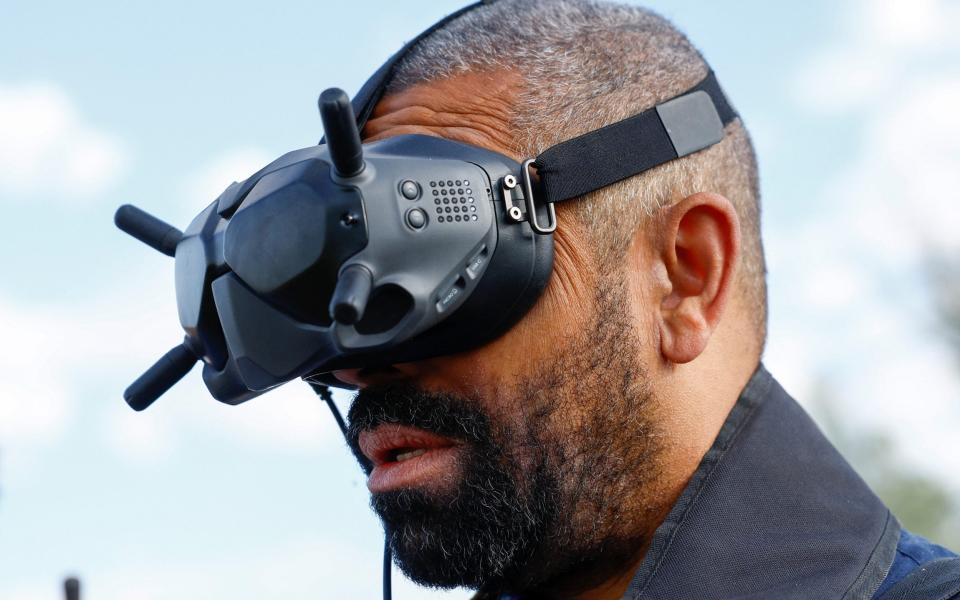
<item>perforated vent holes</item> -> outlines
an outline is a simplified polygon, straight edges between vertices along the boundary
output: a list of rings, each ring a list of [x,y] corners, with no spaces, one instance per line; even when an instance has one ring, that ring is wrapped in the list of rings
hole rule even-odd
[[[474,194],[469,180],[438,180],[430,182],[430,196],[434,200],[436,219],[440,224],[452,223],[452,224],[478,220]]]

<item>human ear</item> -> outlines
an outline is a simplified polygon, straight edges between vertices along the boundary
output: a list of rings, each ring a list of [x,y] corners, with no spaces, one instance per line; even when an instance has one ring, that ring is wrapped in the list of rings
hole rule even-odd
[[[664,209],[657,222],[659,229],[654,257],[659,271],[664,273],[668,282],[658,291],[659,308],[660,350],[664,360],[679,364],[690,362],[703,352],[720,321],[734,288],[741,250],[740,223],[732,203],[720,194],[696,193]]]

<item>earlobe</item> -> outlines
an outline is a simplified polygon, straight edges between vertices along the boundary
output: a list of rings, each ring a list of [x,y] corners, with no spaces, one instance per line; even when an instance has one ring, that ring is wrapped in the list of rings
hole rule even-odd
[[[717,194],[699,193],[688,197],[666,209],[658,222],[660,246],[656,255],[669,282],[660,299],[659,313],[661,354],[666,361],[679,364],[693,361],[705,350],[711,337],[721,320],[728,300],[733,292],[740,255],[740,225],[735,209],[730,201]]]

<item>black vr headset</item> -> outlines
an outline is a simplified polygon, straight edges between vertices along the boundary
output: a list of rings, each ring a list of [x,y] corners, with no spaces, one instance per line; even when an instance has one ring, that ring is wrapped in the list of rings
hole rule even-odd
[[[317,384],[344,386],[330,375],[335,369],[373,367],[446,355],[477,347],[504,333],[524,315],[545,288],[552,269],[556,203],[572,199],[718,143],[735,115],[711,71],[700,83],[676,97],[629,118],[556,145],[524,162],[479,147],[423,135],[402,135],[363,145],[359,134],[390,82],[395,67],[419,41],[465,12],[491,2],[479,2],[448,16],[405,46],[376,71],[351,102],[342,90],[328,88],[318,100],[326,139],[319,145],[286,153],[241,183],[233,183],[182,232],[130,205],[119,208],[114,219],[119,228],[175,259],[175,284],[180,323],[186,333],[183,344],[172,349],[125,391],[125,400],[137,411],[147,407],[202,360],[204,383],[217,401],[238,404],[298,377]]]

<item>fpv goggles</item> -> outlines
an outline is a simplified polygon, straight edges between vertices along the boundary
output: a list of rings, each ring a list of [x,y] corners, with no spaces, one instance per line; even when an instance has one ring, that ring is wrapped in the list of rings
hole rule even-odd
[[[552,268],[555,203],[575,198],[718,143],[736,115],[711,72],[692,89],[637,115],[556,145],[524,162],[472,145],[422,135],[403,135],[363,145],[359,134],[390,81],[395,66],[421,40],[451,20],[487,2],[478,2],[448,16],[395,53],[363,86],[352,102],[338,88],[323,91],[318,102],[325,134],[322,144],[286,153],[245,180],[231,185],[182,232],[128,204],[115,213],[117,227],[175,259],[175,284],[180,323],[186,334],[184,342],[170,351],[128,388],[123,396],[134,410],[145,409],[202,360],[204,382],[215,399],[236,405],[298,377],[317,384],[341,385],[329,375],[333,370],[393,364],[455,353],[482,345],[508,330],[534,303],[546,285]]]

